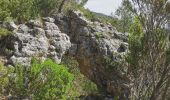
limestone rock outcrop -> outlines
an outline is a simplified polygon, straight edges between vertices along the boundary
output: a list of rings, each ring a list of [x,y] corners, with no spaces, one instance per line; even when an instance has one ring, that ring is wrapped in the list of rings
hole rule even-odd
[[[107,58],[112,62],[119,62],[121,61],[123,56],[127,51],[128,46],[127,41],[127,34],[124,34],[116,31],[116,29],[109,24],[104,24],[96,21],[92,22],[85,18],[81,12],[77,11],[70,11],[69,15],[65,16],[63,15],[59,15],[55,17],[55,22],[59,27],[61,31],[67,34],[70,38],[72,45],[69,54],[76,58],[79,64],[80,69],[82,73],[94,82],[100,87],[105,88],[107,92],[111,93],[113,95],[117,94],[119,89],[121,93],[123,91],[124,91],[122,95],[124,95],[129,92],[128,91],[128,83],[129,81],[124,72],[127,69],[119,66],[114,65],[111,67],[116,67],[114,68],[109,68],[109,64],[106,60]],[[118,69],[116,69],[117,66]],[[117,70],[120,69],[122,70]]]
[[[18,25],[10,24],[9,22],[8,26],[13,27],[9,29],[13,29],[13,35],[12,35],[0,40],[1,43],[6,44],[7,47],[5,48],[10,51],[11,51],[11,53],[9,57],[8,56],[9,59],[7,63],[10,64],[20,64],[25,66],[29,66],[32,57],[37,57],[43,60],[50,58],[54,60],[58,63],[60,63],[62,58],[62,57],[65,53],[71,46],[70,38],[65,34],[60,31],[57,25],[53,24],[54,20],[53,18],[44,18],[42,22],[38,20],[31,20],[27,23]]]
[[[15,25],[14,23],[10,23],[7,25],[11,31],[12,30],[14,34],[5,38],[0,38],[0,46],[7,49],[10,53],[7,58],[7,64],[21,64],[27,66],[29,65],[32,57],[38,57],[43,60],[49,58],[53,59],[58,63],[60,63],[63,55],[67,53],[70,56],[74,57],[78,61],[81,72],[100,87],[104,89],[104,90],[112,95],[116,95],[123,92],[122,96],[128,94],[129,85],[129,81],[124,72],[126,72],[127,69],[122,66],[119,66],[118,62],[121,62],[123,55],[126,54],[128,46],[127,41],[127,34],[123,34],[119,32],[117,32],[115,28],[110,25],[112,24],[106,24],[96,21],[93,22],[85,18],[81,12],[77,11],[70,11],[67,15],[59,14],[54,17],[54,19],[49,17],[43,18],[43,21],[35,20],[31,20],[25,24]]]

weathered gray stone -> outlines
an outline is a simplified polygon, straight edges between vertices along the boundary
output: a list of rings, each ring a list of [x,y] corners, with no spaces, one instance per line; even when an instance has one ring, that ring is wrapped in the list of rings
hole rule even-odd
[[[44,29],[47,30],[59,30],[58,25],[57,27],[54,23],[48,22],[43,23],[45,24]]]
[[[70,36],[70,39],[72,43],[72,47],[70,48],[69,53],[71,56],[75,57],[79,64],[80,69],[82,73],[94,82],[100,87],[101,87],[105,88],[107,92],[113,94],[113,88],[115,92],[119,90],[115,90],[118,85],[123,91],[125,87],[119,86],[119,83],[124,84],[128,83],[128,78],[124,76],[123,72],[119,71],[115,69],[109,73],[107,67],[107,63],[105,62],[105,58],[109,58],[110,59],[114,62],[121,61],[123,55],[126,54],[127,49],[127,45],[125,45],[127,40],[127,36],[125,33],[125,35],[116,31],[116,29],[109,24],[104,24],[98,21],[91,22],[85,18],[81,12],[77,11],[70,11],[68,16],[57,16],[55,21],[58,26],[62,31],[63,32]],[[107,82],[117,81],[117,84],[112,84],[108,85]],[[60,48],[61,46],[62,45],[58,44],[57,48]],[[110,89],[106,89],[109,88],[110,86]],[[128,87],[125,88],[128,89]]]
[[[20,26],[19,24],[18,32],[23,33],[28,33],[29,31],[29,27],[27,25],[23,24],[21,24]]]
[[[50,17],[46,17],[42,19],[44,20],[44,21],[53,23],[55,20],[55,19]]]
[[[29,66],[31,62],[31,58],[29,57],[18,57],[12,56],[10,59],[10,63],[12,63],[14,65],[18,65]]]
[[[29,66],[30,65],[30,61],[32,57],[38,57],[44,59],[50,58],[55,60],[58,63],[60,63],[62,58],[62,55],[65,54],[66,50],[67,52],[71,46],[70,39],[66,34],[60,32],[59,28],[53,23],[51,22],[54,22],[54,19],[47,17],[49,18],[44,18],[45,27],[42,27],[41,25],[42,23],[38,20],[30,20],[27,24],[23,24],[16,26],[19,27],[19,28],[15,30],[13,35],[10,37],[11,41],[7,41],[9,45],[10,44],[12,46],[13,54],[10,58],[9,63],[13,65],[16,64],[20,64],[25,66]],[[49,22],[46,22],[47,21]]]
[[[43,26],[41,21],[39,20],[30,20],[27,24],[28,26],[32,28],[33,27],[38,27],[42,28]]]
[[[18,27],[14,22],[11,22],[7,23],[7,25],[8,29],[12,31],[18,28]]]

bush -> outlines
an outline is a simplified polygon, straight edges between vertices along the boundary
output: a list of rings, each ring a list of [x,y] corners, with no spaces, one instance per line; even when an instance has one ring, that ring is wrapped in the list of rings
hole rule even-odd
[[[50,16],[52,14],[57,12],[58,10],[59,5],[61,2],[61,0],[34,0],[34,3],[33,7],[38,11],[36,12],[43,16]]]
[[[0,21],[6,20],[10,15],[10,11],[8,7],[9,3],[9,1],[7,0],[0,0]]]
[[[5,87],[7,86],[8,82],[7,73],[8,73],[6,68],[0,63],[0,97],[3,96]]]
[[[39,17],[40,16],[48,16],[52,14],[53,13],[58,10],[59,5],[61,2],[61,0],[1,0],[0,3],[0,21],[3,21],[8,19],[9,18],[10,18],[17,21],[21,22],[21,23],[30,19]]]
[[[69,91],[70,98],[71,96],[74,100],[76,96],[77,97],[84,95],[95,94],[99,93],[98,92],[97,85],[90,80],[82,74],[81,73],[80,71],[78,62],[72,57],[64,57],[63,61],[62,63],[68,67],[70,73],[74,74],[75,77],[73,81],[73,88],[72,86],[70,93]]]
[[[7,30],[8,29],[2,28],[0,28],[0,37],[7,36],[12,34],[12,32]]]
[[[94,94],[98,93],[97,86],[83,75],[81,74],[79,68],[78,69],[78,64],[75,59],[74,61],[72,58],[67,58],[69,59],[65,59],[65,64],[67,65],[68,69],[62,65],[59,65],[50,60],[47,60],[43,62],[38,61],[34,59],[33,59],[30,67],[17,66],[13,67],[7,67],[7,68],[1,65],[0,66],[0,97],[5,97],[10,96],[10,99],[15,100],[21,99],[50,100],[66,99],[70,98],[74,99],[79,96],[84,95]],[[75,78],[72,78],[74,74]]]
[[[94,20],[97,19],[97,18],[94,13],[89,10],[84,8],[81,4],[78,4],[74,1],[70,1],[69,3],[65,4],[64,8],[64,12],[67,13],[69,12],[67,11],[74,10],[72,11],[77,10],[79,10],[83,13],[86,18],[90,20]]]
[[[70,90],[73,79],[73,75],[68,72],[67,68],[61,65],[59,65],[50,60],[47,60],[42,63],[38,61],[34,60],[32,60],[32,63],[30,68],[25,68],[22,66],[16,66],[15,69],[14,73],[10,76],[14,76],[15,74],[15,77],[10,77],[10,82],[7,88],[8,94],[11,94],[13,99],[25,99],[27,98],[39,100],[48,100],[65,99],[69,97],[67,95],[69,90]]]
[[[3,21],[8,19],[6,18],[9,18],[16,19],[16,20],[21,22],[29,19],[35,17],[35,13],[36,14],[33,9],[32,6],[33,8],[33,1],[35,0],[1,0],[0,3],[0,11],[3,11],[1,12],[0,13],[0,20]]]
[[[141,60],[143,53],[142,55],[143,51],[143,34],[144,36],[141,24],[138,19],[137,16],[134,20],[133,24],[131,26],[128,39],[129,48],[129,52],[127,56],[127,60],[126,58],[127,61],[131,67],[128,69],[131,70],[132,73],[134,73],[134,75],[137,75],[137,73],[141,73],[137,71],[141,68],[137,66],[141,66],[139,64],[140,58]]]
[[[79,9],[82,13],[83,11],[84,16],[93,21],[94,20],[98,19],[97,18],[92,12],[87,9],[86,9],[83,7],[79,7]]]

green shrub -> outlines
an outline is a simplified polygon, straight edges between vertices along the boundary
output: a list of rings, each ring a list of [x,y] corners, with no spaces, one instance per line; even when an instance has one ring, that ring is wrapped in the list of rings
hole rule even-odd
[[[1,0],[0,3],[0,21],[3,21],[8,19],[9,18],[10,18],[17,21],[22,23],[23,22],[33,18],[36,18],[40,16],[48,16],[57,11],[58,11],[58,8],[61,2],[61,0]]]
[[[139,19],[136,17],[134,20],[133,24],[131,26],[129,33],[128,41],[129,47],[129,52],[126,59],[129,64],[130,64],[130,68],[129,68],[132,72],[133,73],[135,74],[133,75],[138,75],[136,74],[140,72],[136,72],[141,68],[137,66],[140,66],[139,63],[141,59],[142,57],[143,59],[143,54],[141,54],[145,52],[143,50],[143,47],[144,49],[143,44],[144,46],[143,41],[144,43],[143,38],[144,36],[142,27],[140,21],[139,23]]]
[[[6,19],[10,16],[10,10],[8,9],[9,1],[7,0],[0,0],[0,21],[2,21]]]
[[[12,33],[13,32],[6,30],[8,29],[2,28],[0,28],[0,37],[5,36],[11,35]]]
[[[89,94],[96,94],[98,90],[97,87],[97,85],[93,83],[93,82],[86,78],[84,78],[83,81],[82,85],[83,89],[84,90],[86,95]]]
[[[33,1],[35,0],[1,0],[0,3],[0,20],[3,21],[8,19],[6,18],[9,18],[16,19],[16,20],[21,22],[29,19],[35,17],[35,13],[36,14],[34,11],[36,10],[33,10]]]
[[[21,22],[27,20],[36,16],[34,11],[32,7],[33,7],[33,4],[34,0],[11,0],[9,6],[10,11],[11,15],[12,18],[15,19],[19,20]]]
[[[69,97],[67,95],[69,91],[70,90],[73,79],[73,75],[68,72],[67,68],[61,65],[59,65],[50,60],[47,60],[42,63],[36,60],[32,60],[32,63],[30,68],[25,68],[22,66],[16,66],[15,68],[14,75],[15,73],[16,77],[10,77],[10,83],[8,87],[8,93],[12,95],[13,99],[18,99],[31,98],[37,100],[48,100],[65,99]]]
[[[8,82],[7,73],[8,73],[6,68],[0,63],[0,98],[4,93],[5,87],[7,86]]]
[[[95,36],[96,36],[97,39],[104,38],[104,34],[103,36],[104,33],[100,32],[97,32]]]
[[[76,11],[74,10],[79,10],[83,13],[86,18],[90,20],[94,20],[97,19],[97,18],[94,13],[89,10],[84,8],[81,4],[78,4],[74,1],[70,1],[69,3],[65,4],[64,9],[65,14],[66,13],[71,10]]]
[[[57,12],[58,10],[59,5],[61,2],[61,0],[34,0],[34,6],[33,4],[34,7],[40,15],[44,16],[48,16],[52,14]]]
[[[80,7],[79,9],[82,13],[83,11],[83,13],[85,16],[86,17],[91,20],[92,20],[92,21],[97,19],[97,18],[92,12],[87,9],[83,8],[85,7]]]
[[[68,67],[70,73],[74,74],[75,77],[73,83],[73,88],[72,86],[70,93],[69,91],[70,98],[71,96],[74,100],[76,96],[77,97],[78,97],[82,95],[97,94],[98,92],[97,85],[91,81],[86,77],[82,74],[81,73],[80,71],[78,62],[72,57],[64,57],[63,61],[62,63]]]

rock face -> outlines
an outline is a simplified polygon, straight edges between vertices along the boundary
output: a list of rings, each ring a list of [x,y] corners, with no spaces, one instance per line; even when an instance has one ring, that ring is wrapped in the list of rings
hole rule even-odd
[[[117,32],[115,28],[114,28],[109,24],[105,24],[98,22],[92,22],[86,19],[81,12],[75,11],[77,12],[70,12],[68,16],[59,15],[55,17],[56,21],[55,22],[63,32],[70,36],[72,46],[70,50],[69,54],[75,57],[77,60],[79,64],[80,69],[82,73],[94,82],[100,87],[105,88],[107,92],[111,93],[113,95],[124,95],[124,96],[128,94],[128,78],[124,75],[123,71],[126,71],[126,68],[119,68],[123,70],[118,70],[115,68],[109,68],[109,62],[108,64],[106,60],[108,57],[111,62],[117,62],[121,61],[123,55],[126,53],[127,49],[127,34],[124,34]],[[123,90],[123,94],[118,94],[122,92]],[[112,66],[115,67],[120,67],[118,66]]]
[[[15,25],[14,23],[10,23],[9,26],[15,34],[5,39],[0,39],[0,43],[5,40],[9,47],[5,47],[12,51],[11,55],[8,58],[8,64],[14,64],[18,63],[27,66],[30,64],[31,58],[35,56],[44,59],[50,58],[55,60],[56,62],[60,63],[63,55],[68,51],[69,56],[73,56],[78,61],[81,72],[100,87],[104,89],[108,93],[112,95],[122,95],[123,97],[127,97],[129,90],[128,86],[129,82],[128,78],[125,76],[124,71],[126,71],[126,68],[118,66],[117,62],[121,62],[122,56],[126,53],[127,49],[127,34],[123,34],[118,32],[109,24],[104,24],[96,21],[92,22],[85,18],[81,12],[77,11],[70,11],[68,15],[64,15],[60,14],[54,17],[54,19],[48,17],[43,19],[43,22],[36,20],[30,20],[27,24]]]
[[[6,44],[10,47],[7,47],[8,50],[9,48],[12,52],[9,58],[8,64],[21,64],[25,66],[29,66],[32,57],[37,57],[43,60],[49,58],[53,59],[54,60],[58,63],[60,63],[63,55],[71,46],[70,39],[66,34],[62,33],[61,32],[58,27],[53,23],[54,21],[54,19],[50,18],[44,18],[43,23],[41,21],[35,20],[30,20],[28,23],[19,25],[18,26],[14,25],[14,23],[10,25],[11,26],[9,27],[16,26],[11,29],[13,29],[14,35],[11,36],[6,39]],[[5,42],[2,40],[1,40],[1,41]]]

